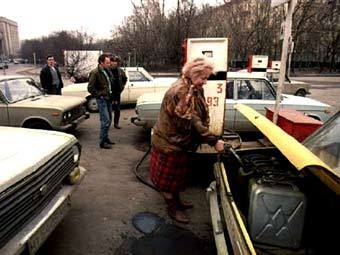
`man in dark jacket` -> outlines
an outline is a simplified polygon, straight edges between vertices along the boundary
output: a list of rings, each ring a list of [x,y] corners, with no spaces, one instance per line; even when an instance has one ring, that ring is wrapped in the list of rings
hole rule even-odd
[[[55,64],[56,63],[53,55],[48,55],[46,59],[47,59],[47,63],[42,69],[40,73],[40,80],[42,87],[45,91],[48,94],[61,95],[61,90],[63,87],[63,83],[60,72],[59,71]]]
[[[88,91],[97,101],[100,118],[100,125],[101,123],[100,132],[100,139],[99,144],[100,148],[107,149],[111,149],[111,147],[115,143],[111,141],[108,136],[109,129],[112,121],[112,98],[111,83],[109,71],[110,63],[110,57],[106,54],[101,54],[98,59],[98,67],[91,71],[89,78]]]
[[[113,99],[114,121],[114,127],[118,129],[122,129],[119,125],[120,113],[120,109],[121,93],[123,92],[127,79],[125,72],[119,67],[119,58],[117,57],[111,57],[110,60],[111,82],[111,86]]]

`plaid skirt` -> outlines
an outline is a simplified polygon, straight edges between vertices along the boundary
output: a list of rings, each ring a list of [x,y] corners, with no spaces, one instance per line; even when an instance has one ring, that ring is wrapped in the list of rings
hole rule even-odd
[[[152,149],[150,161],[150,178],[152,182],[159,191],[175,193],[185,190],[185,181],[188,170],[188,160],[189,158],[186,152],[170,154],[165,154],[154,149]]]

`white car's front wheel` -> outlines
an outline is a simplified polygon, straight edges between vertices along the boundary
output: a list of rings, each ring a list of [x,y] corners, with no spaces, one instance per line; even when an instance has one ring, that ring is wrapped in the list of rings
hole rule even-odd
[[[87,107],[90,112],[98,112],[98,107],[97,103],[96,98],[90,97],[87,100]]]

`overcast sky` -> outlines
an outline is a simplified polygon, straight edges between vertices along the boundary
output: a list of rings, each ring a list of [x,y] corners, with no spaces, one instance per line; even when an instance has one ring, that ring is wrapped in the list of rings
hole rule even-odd
[[[99,0],[95,1],[63,0],[50,1],[36,0],[1,0],[0,5],[0,15],[17,22],[19,29],[19,36],[20,40],[36,38],[43,36],[48,36],[52,31],[69,30],[78,30],[88,32],[98,38],[109,38],[113,27],[121,24],[124,18],[132,14],[132,7],[131,0]],[[215,6],[217,2],[222,2],[222,0],[195,0],[195,4],[199,6],[203,3],[208,3]],[[178,0],[166,0],[165,5],[166,9],[174,8]]]

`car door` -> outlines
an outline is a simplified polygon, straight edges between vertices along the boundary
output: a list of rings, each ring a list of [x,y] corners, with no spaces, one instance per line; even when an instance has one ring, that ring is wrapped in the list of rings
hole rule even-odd
[[[226,91],[226,103],[224,121],[224,126],[225,128],[233,130],[235,126],[235,118],[236,110],[233,106],[237,103],[236,92],[236,88],[234,85],[235,80],[227,80]]]
[[[153,83],[154,82],[144,75],[140,70],[128,70],[128,80],[127,85],[123,93],[126,92],[128,93],[127,98],[128,102],[134,103],[138,100],[136,99],[143,94],[148,93],[154,92]]]
[[[8,82],[6,81],[1,81],[0,84],[0,125],[8,126],[10,123],[9,118],[8,103],[6,99],[10,99],[11,97]]]
[[[266,80],[262,79],[235,79],[234,84],[236,96],[237,99],[232,102],[227,102],[227,105],[230,104],[241,103],[247,105],[251,107],[255,110],[264,115],[266,111],[265,108],[268,107],[273,107],[275,104],[275,96],[269,84]],[[254,125],[249,122],[239,111],[235,111],[233,125],[232,129],[238,131],[255,131],[257,130]],[[228,108],[232,106],[227,106],[227,109]]]

